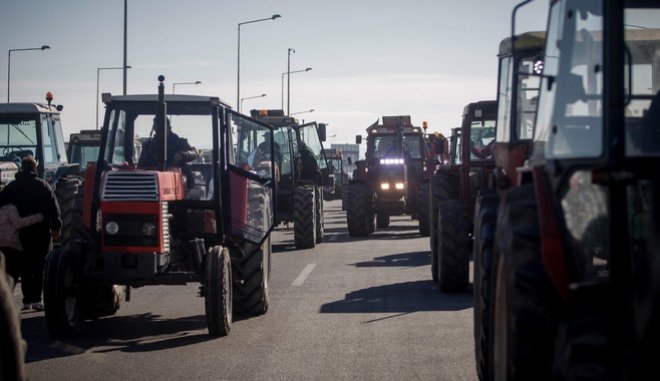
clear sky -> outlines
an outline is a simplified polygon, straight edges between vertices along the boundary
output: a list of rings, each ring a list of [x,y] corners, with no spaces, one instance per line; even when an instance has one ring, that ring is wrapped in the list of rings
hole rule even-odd
[[[281,108],[281,74],[287,71],[287,49],[294,48],[291,58],[291,71],[312,67],[311,71],[291,75],[291,112],[315,109],[313,113],[297,115],[301,119],[328,123],[329,143],[350,143],[369,125],[382,115],[410,115],[415,126],[428,121],[430,130],[446,133],[460,123],[463,106],[472,101],[496,98],[498,42],[510,34],[511,12],[518,0],[350,0],[244,0],[128,0],[128,11],[128,94],[156,93],[157,75],[166,75],[166,92],[171,92],[171,83],[202,81],[201,85],[177,85],[175,92],[218,96],[236,108],[237,23],[281,14],[282,18],[244,25],[241,29],[241,98],[267,93],[265,98],[244,100],[244,113],[253,108]],[[14,52],[11,58],[11,101],[43,101],[46,90],[54,93],[55,103],[64,105],[63,123],[66,135],[77,130],[95,128],[97,68],[119,66],[123,64],[123,0],[3,0],[0,4],[0,51],[49,45],[51,50]],[[548,0],[537,0],[519,13],[517,31],[545,29]],[[100,91],[122,93],[122,70],[103,70],[100,76]],[[0,101],[6,102],[7,76],[7,58],[6,54],[0,65]]]

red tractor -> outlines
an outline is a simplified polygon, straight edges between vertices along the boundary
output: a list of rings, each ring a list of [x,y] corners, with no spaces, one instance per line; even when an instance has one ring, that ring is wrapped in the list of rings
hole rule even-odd
[[[88,167],[84,187],[83,228],[86,234],[69,240],[47,257],[45,277],[45,315],[49,332],[55,337],[72,334],[81,320],[112,314],[118,309],[117,285],[127,286],[125,296],[128,302],[131,289],[149,285],[181,285],[191,282],[200,282],[199,296],[205,297],[206,317],[209,333],[215,337],[229,334],[233,314],[253,315],[266,313],[268,307],[271,245],[269,235],[273,225],[272,210],[274,167],[272,159],[258,162],[260,168],[270,168],[271,172],[259,174],[255,168],[236,162],[233,140],[236,132],[252,130],[257,134],[272,133],[272,127],[235,112],[214,96],[164,95],[164,76],[159,76],[158,95],[103,96],[106,109],[97,164]],[[194,171],[184,163],[171,159],[168,143],[173,144],[174,127],[169,131],[170,123],[199,142],[212,145],[212,162],[199,164],[206,167]],[[139,136],[152,136],[141,149],[155,153],[154,164],[142,164],[135,155],[135,137]]]
[[[521,185],[502,192],[497,213],[494,268],[492,380],[554,379],[639,380],[653,378],[657,371],[660,336],[660,264],[658,255],[660,184],[658,169],[660,153],[660,30],[660,1],[591,1],[558,0],[550,2],[543,71],[540,76],[539,97],[530,158],[518,171]]]
[[[355,162],[357,167],[347,188],[346,207],[349,236],[366,236],[374,231],[374,217],[376,220],[376,227],[383,228],[389,226],[391,215],[409,214],[415,219],[418,212],[418,193],[423,178],[424,160],[427,156],[426,146],[422,129],[411,124],[410,116],[387,116],[382,118],[382,124],[375,123],[367,128],[367,145],[366,160]],[[356,143],[361,144],[361,136],[356,136]]]
[[[533,128],[538,100],[542,62],[542,56],[545,40],[545,32],[527,32],[501,41],[499,49],[499,60],[497,134],[494,144],[494,154],[495,166],[493,188],[483,189],[478,194],[475,206],[472,255],[474,262],[473,270],[474,276],[474,336],[478,375],[481,380],[490,379],[492,368],[491,358],[492,350],[492,322],[494,257],[493,252],[499,200],[499,193],[520,184],[520,174],[517,170],[529,157],[532,147]],[[512,45],[515,40],[515,49]]]
[[[464,109],[461,128],[452,129],[451,146],[453,154],[448,163],[440,165],[431,179],[429,218],[431,222],[430,235],[433,280],[439,282],[441,289],[448,292],[467,291],[469,284],[469,265],[471,250],[472,219],[477,193],[482,189],[488,188],[492,180],[490,173],[494,166],[492,148],[495,135],[495,126],[497,111],[497,101],[479,101],[467,105]]]

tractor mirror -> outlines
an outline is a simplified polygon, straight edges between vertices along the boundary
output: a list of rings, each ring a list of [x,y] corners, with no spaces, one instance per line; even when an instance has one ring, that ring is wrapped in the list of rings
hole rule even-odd
[[[356,135],[356,141],[355,139],[356,144],[359,144],[357,145],[361,144],[362,140],[362,139],[361,135]]]
[[[324,123],[319,123],[318,126],[318,132],[320,141],[324,142],[325,140],[326,142],[326,124]]]
[[[352,165],[352,159],[349,155],[347,158],[347,163],[350,165]]]

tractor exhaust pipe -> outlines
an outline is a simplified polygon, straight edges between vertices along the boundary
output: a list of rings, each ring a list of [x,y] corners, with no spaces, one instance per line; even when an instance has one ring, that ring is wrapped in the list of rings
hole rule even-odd
[[[167,106],[164,97],[164,83],[165,77],[161,74],[158,78],[159,83],[158,88],[158,98],[155,122],[155,134],[157,166],[159,170],[164,171],[167,166],[167,120],[166,118],[167,114]]]

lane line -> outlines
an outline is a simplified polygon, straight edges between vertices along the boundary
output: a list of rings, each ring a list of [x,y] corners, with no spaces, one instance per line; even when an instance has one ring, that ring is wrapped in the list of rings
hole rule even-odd
[[[291,286],[294,287],[301,286],[313,270],[317,264],[313,263],[312,263],[307,265],[293,282]]]

